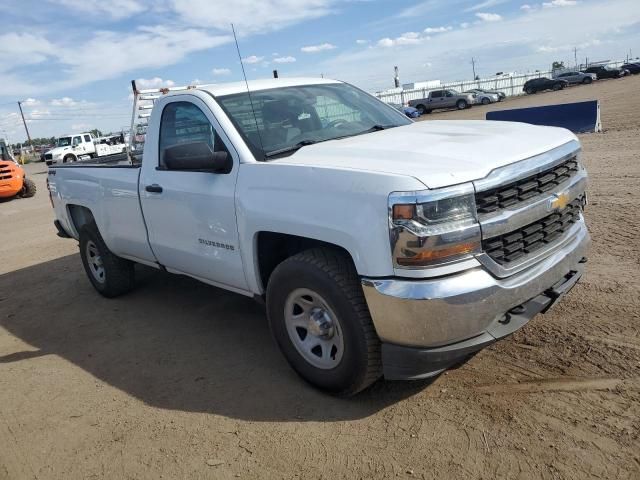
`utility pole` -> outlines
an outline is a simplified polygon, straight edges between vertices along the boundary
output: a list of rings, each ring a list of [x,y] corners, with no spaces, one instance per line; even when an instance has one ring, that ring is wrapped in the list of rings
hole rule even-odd
[[[28,141],[30,146],[31,146],[31,138],[29,132],[24,116],[20,101],[16,102],[18,103],[19,108],[22,119],[26,132]]]
[[[574,61],[576,70],[578,68],[577,59],[577,49],[578,48],[574,47]]]
[[[394,84],[396,88],[400,88],[400,84],[399,71],[397,66],[394,66]]]
[[[475,59],[472,57],[471,61],[473,73],[473,80],[477,79],[476,78],[475,63]]]

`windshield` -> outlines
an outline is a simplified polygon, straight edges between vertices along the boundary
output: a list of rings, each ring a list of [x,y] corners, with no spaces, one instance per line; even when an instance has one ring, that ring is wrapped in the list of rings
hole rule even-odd
[[[59,147],[63,147],[70,146],[72,141],[71,137],[62,137],[58,139],[57,142],[56,146]]]
[[[253,113],[247,93],[235,94],[216,98],[234,123],[257,158],[261,159],[272,156],[278,152],[289,153],[304,145],[362,134],[381,129],[410,124],[410,120],[393,108],[350,85],[340,83],[330,84],[286,87],[252,92]]]

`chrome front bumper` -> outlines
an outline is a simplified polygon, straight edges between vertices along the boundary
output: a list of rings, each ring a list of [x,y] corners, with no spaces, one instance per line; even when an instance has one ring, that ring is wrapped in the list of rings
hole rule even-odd
[[[383,343],[404,347],[437,348],[458,343],[496,331],[504,332],[501,323],[509,311],[530,301],[560,282],[571,272],[576,272],[576,282],[585,267],[581,260],[585,257],[590,240],[584,220],[580,220],[577,232],[550,255],[533,265],[506,278],[497,278],[482,266],[456,274],[427,280],[362,278],[365,297],[378,335]],[[517,327],[524,325],[538,310]]]

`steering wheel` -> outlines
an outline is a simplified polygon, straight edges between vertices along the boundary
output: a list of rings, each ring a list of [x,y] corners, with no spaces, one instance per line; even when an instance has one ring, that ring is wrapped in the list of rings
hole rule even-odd
[[[325,128],[336,128],[347,123],[349,123],[345,120],[341,119],[337,119],[328,123]]]

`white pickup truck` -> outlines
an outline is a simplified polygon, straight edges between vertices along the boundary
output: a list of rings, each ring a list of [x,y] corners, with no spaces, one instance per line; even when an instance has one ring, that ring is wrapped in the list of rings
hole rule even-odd
[[[42,155],[42,158],[48,166],[60,163],[68,163],[75,162],[84,158],[93,158],[123,153],[127,151],[127,145],[123,135],[114,135],[97,139],[89,132],[78,133],[62,136],[56,139],[56,146]]]
[[[82,263],[94,288],[109,298],[133,289],[136,263],[187,276],[264,301],[271,330],[286,359],[302,377],[319,388],[341,395],[355,394],[382,376],[391,379],[417,379],[435,375],[525,325],[534,315],[545,311],[577,282],[583,271],[589,239],[583,216],[587,175],[580,161],[580,143],[569,130],[516,123],[480,121],[445,121],[413,122],[396,110],[350,84],[324,79],[274,79],[249,82],[250,96],[244,83],[194,87],[161,95],[150,113],[142,164],[101,165],[81,163],[51,166],[48,179],[59,235],[79,240]]]

